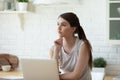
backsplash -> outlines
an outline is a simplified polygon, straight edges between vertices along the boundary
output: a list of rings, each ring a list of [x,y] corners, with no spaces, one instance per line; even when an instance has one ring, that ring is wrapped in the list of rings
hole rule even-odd
[[[107,60],[106,74],[119,74],[120,76],[120,45],[111,45],[106,42],[106,4],[105,0],[93,0],[91,1],[85,0],[79,5],[64,5],[66,4],[60,5],[35,5],[35,9],[34,12],[26,13],[22,16],[24,17],[22,21],[24,21],[23,24],[24,30],[21,29],[21,24],[19,16],[15,13],[10,14],[4,13],[6,14],[0,14],[0,53],[9,53],[14,54],[20,57],[40,58],[49,58],[49,50],[52,45],[53,45],[53,41],[58,37],[57,34],[57,18],[61,13],[68,12],[74,12],[79,16],[80,22],[84,29],[86,34],[92,45],[93,49],[93,58],[101,56],[105,58],[105,60]]]

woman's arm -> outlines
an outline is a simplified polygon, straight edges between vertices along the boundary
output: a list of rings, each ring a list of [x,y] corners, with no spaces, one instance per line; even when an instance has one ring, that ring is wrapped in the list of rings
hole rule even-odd
[[[73,72],[69,72],[64,74],[61,74],[60,77],[62,80],[78,80],[82,74],[85,68],[88,63],[89,57],[89,50],[86,44],[84,43],[80,48],[79,53],[78,60],[75,67]]]
[[[50,49],[50,57],[55,59],[59,59],[59,52],[63,44],[63,42],[62,38],[60,38],[54,41],[54,47]]]
[[[52,49],[50,49],[50,50],[50,57],[52,60],[54,53]]]
[[[50,49],[50,58],[53,59],[59,59],[59,49],[53,48],[55,49]]]

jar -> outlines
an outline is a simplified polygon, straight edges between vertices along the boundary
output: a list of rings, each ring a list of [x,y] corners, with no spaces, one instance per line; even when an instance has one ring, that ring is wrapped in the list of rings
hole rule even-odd
[[[4,0],[4,10],[13,10],[11,11],[15,10],[15,1],[13,0]]]

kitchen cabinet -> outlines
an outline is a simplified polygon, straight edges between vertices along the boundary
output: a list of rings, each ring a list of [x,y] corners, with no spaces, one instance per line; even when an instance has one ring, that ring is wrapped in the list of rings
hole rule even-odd
[[[120,45],[120,0],[108,0],[107,5],[108,3],[107,8],[107,41],[111,44],[115,44]]]

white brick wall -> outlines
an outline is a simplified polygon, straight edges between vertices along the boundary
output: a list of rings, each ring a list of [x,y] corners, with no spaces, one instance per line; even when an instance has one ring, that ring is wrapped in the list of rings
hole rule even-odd
[[[48,58],[49,56],[49,49],[53,43],[54,39],[58,38],[57,37],[57,30],[56,32],[57,26],[57,19],[58,15],[64,12],[71,11],[75,12],[78,16],[80,19],[81,24],[83,27],[85,31],[87,36],[91,43],[93,47],[93,58],[101,56],[105,58],[106,59],[108,64],[106,68],[106,73],[109,74],[120,74],[120,68],[119,70],[120,62],[120,46],[106,44],[108,43],[105,41],[106,35],[106,29],[105,31],[106,25],[106,4],[105,0],[85,0],[81,2],[80,5],[36,5],[35,8],[35,12],[26,14],[24,14],[24,26],[23,24],[24,30],[21,29],[20,24],[20,20],[17,14],[0,14],[0,53],[4,53],[3,52],[14,54],[19,56],[20,57],[43,57]]]

